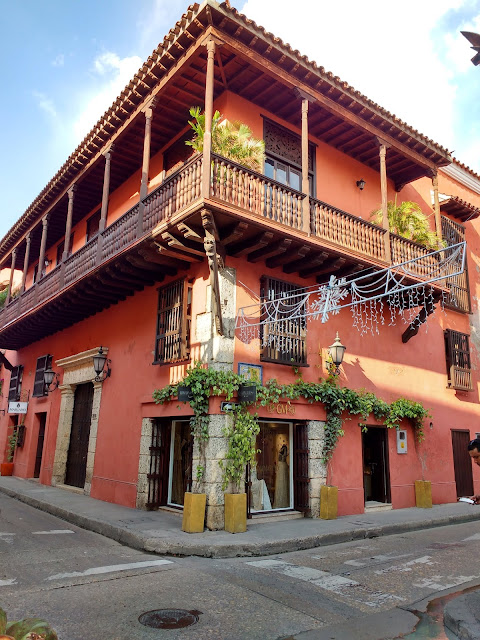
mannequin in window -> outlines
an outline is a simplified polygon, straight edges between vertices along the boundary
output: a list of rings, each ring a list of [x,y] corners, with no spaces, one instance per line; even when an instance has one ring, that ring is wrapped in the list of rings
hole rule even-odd
[[[281,447],[278,454],[278,461],[276,466],[275,489],[274,503],[273,507],[274,509],[281,508],[286,508],[290,507],[289,484],[289,466],[287,461],[288,455],[288,446],[284,443]]]

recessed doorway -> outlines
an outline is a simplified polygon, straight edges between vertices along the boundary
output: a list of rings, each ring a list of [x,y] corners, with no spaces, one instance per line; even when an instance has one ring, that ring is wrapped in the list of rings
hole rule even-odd
[[[382,503],[390,503],[390,486],[388,456],[388,442],[387,429],[383,427],[369,427],[362,435],[363,463],[363,476],[365,503],[375,502]]]

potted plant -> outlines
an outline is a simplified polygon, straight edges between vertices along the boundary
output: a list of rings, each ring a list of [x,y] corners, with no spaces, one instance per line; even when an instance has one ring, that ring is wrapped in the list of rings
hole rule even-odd
[[[246,468],[247,464],[255,465],[257,452],[256,443],[256,437],[260,430],[256,414],[250,414],[245,404],[240,404],[232,407],[228,412],[230,416],[230,423],[223,432],[227,439],[228,447],[225,459],[219,462],[223,472],[223,482],[222,487],[224,491],[230,486],[231,491],[224,493],[224,529],[231,533],[238,533],[247,531],[247,497],[244,488]]]
[[[43,620],[36,618],[26,618],[19,621],[14,621],[7,623],[7,617],[5,611],[0,608],[0,640],[23,640],[27,639],[50,640],[58,640],[58,636],[48,623]]]
[[[14,430],[12,434],[7,438],[7,443],[6,462],[0,464],[0,476],[11,476],[13,473],[13,469],[14,465],[13,461],[14,453],[16,448],[18,436],[17,430]]]

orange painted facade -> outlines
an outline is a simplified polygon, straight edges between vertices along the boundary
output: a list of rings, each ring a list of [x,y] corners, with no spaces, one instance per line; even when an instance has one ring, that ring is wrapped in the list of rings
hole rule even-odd
[[[173,421],[192,415],[189,405],[175,402],[157,406],[152,399],[153,390],[181,381],[188,367],[198,360],[212,366],[207,356],[216,339],[213,321],[209,267],[206,258],[165,271],[156,283],[149,281],[131,295],[121,296],[107,307],[48,335],[31,336],[21,348],[4,353],[11,366],[23,365],[22,398],[28,397],[24,445],[15,452],[15,476],[33,478],[37,464],[40,425],[44,419],[45,433],[39,473],[40,484],[60,484],[55,465],[61,464],[61,429],[69,409],[63,369],[57,362],[106,345],[111,363],[111,376],[101,383],[100,406],[93,405],[92,415],[97,424],[95,438],[90,440],[89,455],[93,461],[87,489],[91,497],[131,507],[139,506],[140,479],[139,464],[145,445],[141,439],[146,419],[168,418]],[[474,215],[465,223],[467,258],[472,314],[438,307],[414,337],[404,344],[401,337],[407,326],[398,321],[391,327],[388,306],[383,310],[384,324],[362,336],[352,325],[352,313],[346,308],[323,324],[318,320],[307,321],[307,365],[299,370],[304,381],[315,382],[327,375],[324,359],[337,331],[347,348],[339,377],[340,386],[372,392],[387,402],[403,397],[422,403],[432,413],[425,423],[425,441],[417,443],[410,423],[401,424],[406,431],[407,453],[397,453],[397,432],[386,431],[385,472],[388,477],[388,502],[395,509],[415,505],[414,482],[419,479],[430,480],[434,504],[456,501],[457,487],[452,447],[452,431],[468,431],[470,439],[480,428],[479,381],[480,322],[478,317],[480,232],[479,220]],[[381,207],[382,195],[379,171],[311,134],[314,151],[315,198],[367,222],[372,211]],[[190,354],[188,361],[158,366],[153,363],[157,320],[158,289],[185,277],[192,283]],[[361,513],[365,510],[367,474],[365,441],[358,417],[345,416],[344,433],[326,469],[324,482],[338,486],[338,515]],[[281,264],[271,268],[262,257],[251,260],[239,249],[231,256],[227,248],[225,267],[234,273],[235,311],[259,301],[262,275],[305,287],[328,281],[329,274],[302,276],[299,271],[286,274]],[[300,113],[296,118],[297,125],[229,89],[215,95],[214,106],[226,119],[246,122],[256,137],[263,138],[265,117],[301,138]],[[448,389],[444,331],[448,329],[470,336],[472,391]],[[239,362],[262,366],[263,382],[273,378],[284,384],[294,382],[299,373],[293,367],[261,360],[259,339],[243,342],[238,332],[231,339],[231,369],[236,373]],[[480,178],[456,163],[458,179],[439,167],[439,193],[460,198],[474,211],[480,207]],[[138,160],[135,169],[124,182],[110,192],[106,225],[107,229],[138,203],[142,171]],[[324,406],[296,400],[289,409],[257,407],[259,418],[266,423],[307,423],[326,420]],[[387,200],[412,200],[419,204],[435,228],[431,181],[426,171],[424,177],[408,182],[398,194],[391,176],[387,181]],[[43,397],[32,397],[38,357],[52,354],[52,369],[60,374],[59,387]],[[18,418],[7,410],[9,374],[5,364],[0,375],[5,379],[0,407],[6,411],[0,418],[0,451],[5,452],[7,437]],[[169,145],[164,145],[150,156],[148,189],[150,193],[166,182],[164,157]],[[100,200],[72,225],[74,255],[85,246],[86,220],[100,207]],[[57,248],[64,236],[46,246],[47,276],[62,265],[56,263]],[[176,214],[172,211],[170,220],[161,219],[151,238],[159,242]],[[30,258],[26,281],[26,292],[31,288],[38,255]],[[221,415],[219,399],[211,398],[210,415]],[[334,254],[352,256],[349,247],[330,247]],[[474,492],[480,494],[480,476],[473,470]],[[172,139],[179,139],[188,129],[186,125],[172,132]],[[384,428],[371,417],[369,433]],[[223,215],[218,201],[212,208],[219,219]],[[209,341],[201,328],[212,322]],[[355,182],[364,178],[366,186],[360,191]],[[202,242],[188,248],[204,250]],[[0,255],[6,265],[9,252]],[[281,226],[270,225],[278,235]]]

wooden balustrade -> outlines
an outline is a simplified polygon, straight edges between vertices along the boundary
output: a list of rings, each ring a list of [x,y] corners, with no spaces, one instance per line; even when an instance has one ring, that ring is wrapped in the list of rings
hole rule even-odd
[[[200,197],[203,164],[201,155],[197,154],[188,161],[185,165],[170,176],[158,187],[144,198],[143,231],[148,232],[164,219],[168,219],[171,215],[192,203]]]
[[[310,198],[310,205],[312,232],[316,237],[322,238],[347,249],[352,250],[359,254],[380,260],[385,260],[384,239],[385,229],[361,219],[316,199]]]
[[[59,291],[60,273],[60,266],[58,266],[50,272],[40,280],[37,284],[37,302],[40,302],[54,295]],[[23,310],[23,304],[22,305],[22,312]]]
[[[101,234],[102,238],[101,253],[101,261],[107,260],[126,247],[134,242],[136,238],[136,233],[139,210],[138,204],[104,230]]]
[[[65,261],[65,271],[64,284],[66,286],[84,276],[96,266],[98,240],[98,236],[97,236],[89,242],[83,247]]]
[[[438,266],[440,258],[440,254],[429,255],[433,252],[424,246],[395,234],[390,234],[391,259],[393,265],[400,264],[417,258],[416,262],[405,265],[404,269],[409,273],[420,276],[426,276],[432,273],[432,269]]]
[[[263,217],[270,219],[295,229],[302,229],[302,201],[306,196],[302,193],[233,162],[215,154],[212,154],[211,196],[217,199]]]

